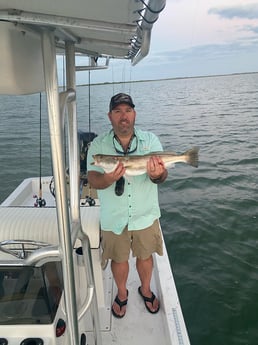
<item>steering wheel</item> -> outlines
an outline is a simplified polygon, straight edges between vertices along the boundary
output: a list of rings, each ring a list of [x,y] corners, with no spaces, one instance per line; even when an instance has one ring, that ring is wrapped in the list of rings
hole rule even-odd
[[[10,254],[20,259],[23,259],[27,257],[29,253],[30,253],[35,250],[44,247],[49,246],[49,244],[45,242],[36,241],[30,240],[6,240],[1,242],[0,243],[0,250],[5,253]],[[10,246],[10,248],[7,247]]]

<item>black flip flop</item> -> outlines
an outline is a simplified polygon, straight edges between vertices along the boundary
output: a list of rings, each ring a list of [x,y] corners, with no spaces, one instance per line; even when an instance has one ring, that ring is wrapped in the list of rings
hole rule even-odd
[[[146,302],[148,302],[152,304],[153,306],[153,303],[156,297],[154,293],[152,291],[152,295],[151,297],[147,297],[142,294],[141,289],[141,285],[138,289],[138,291],[141,297],[143,298],[146,309],[152,314],[154,314],[158,312],[160,308],[160,304],[158,307],[155,311],[152,311],[148,306]]]
[[[127,305],[127,303],[128,299],[127,299],[123,301],[122,301],[118,298],[118,294],[113,302],[117,303],[120,308],[120,310],[121,310],[123,306]],[[112,306],[111,310],[114,317],[118,318],[122,318],[124,317],[126,312],[122,315],[118,314],[114,311],[113,306]],[[127,291],[127,297],[128,295],[128,289]]]

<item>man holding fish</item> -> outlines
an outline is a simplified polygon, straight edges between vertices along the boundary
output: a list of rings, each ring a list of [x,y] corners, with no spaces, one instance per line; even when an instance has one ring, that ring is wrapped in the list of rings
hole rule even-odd
[[[176,162],[186,162],[193,165],[198,163],[186,161],[192,153],[180,156],[173,153],[169,153],[170,158],[165,166],[165,159],[162,155],[162,146],[157,136],[152,133],[135,128],[135,121],[136,115],[135,106],[130,95],[119,93],[111,98],[108,116],[112,126],[112,130],[94,139],[89,148],[87,168],[88,172],[88,180],[91,186],[97,189],[101,207],[101,227],[102,233],[103,261],[111,259],[111,268],[118,290],[117,295],[112,306],[112,312],[115,317],[121,318],[125,315],[128,296],[127,283],[129,268],[128,262],[130,250],[136,259],[136,266],[141,283],[138,291],[144,302],[147,309],[150,313],[157,313],[160,306],[159,302],[150,287],[153,265],[152,253],[163,254],[161,233],[158,220],[160,216],[157,185],[165,180],[167,176],[166,167]]]

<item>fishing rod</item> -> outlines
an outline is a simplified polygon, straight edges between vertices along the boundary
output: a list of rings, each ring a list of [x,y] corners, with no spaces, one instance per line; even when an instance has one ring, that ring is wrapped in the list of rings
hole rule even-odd
[[[39,196],[35,195],[34,198],[36,198],[35,202],[34,203],[34,207],[42,207],[46,206],[46,202],[45,199],[42,198],[42,95],[40,91],[40,133],[39,148],[40,152],[39,175]]]

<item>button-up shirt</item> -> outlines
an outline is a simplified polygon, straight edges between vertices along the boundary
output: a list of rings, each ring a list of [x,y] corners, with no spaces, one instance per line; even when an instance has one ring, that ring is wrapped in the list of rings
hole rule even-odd
[[[112,231],[117,234],[121,234],[124,228],[128,225],[128,230],[140,230],[152,225],[153,222],[160,217],[160,211],[158,199],[158,192],[157,185],[152,182],[147,174],[145,174],[131,177],[125,180],[124,193],[120,196],[115,195],[115,183],[108,187],[97,191],[101,208],[100,212],[101,230]],[[111,131],[95,138],[89,147],[87,161],[87,171],[93,170],[104,173],[102,168],[91,164],[93,161],[92,155],[101,154],[117,155],[114,145],[114,131]],[[137,148],[131,155],[142,155],[154,152],[163,151],[162,146],[157,136],[150,132],[135,129],[135,136],[131,144],[130,150]],[[116,148],[123,152],[123,148],[115,141]]]

